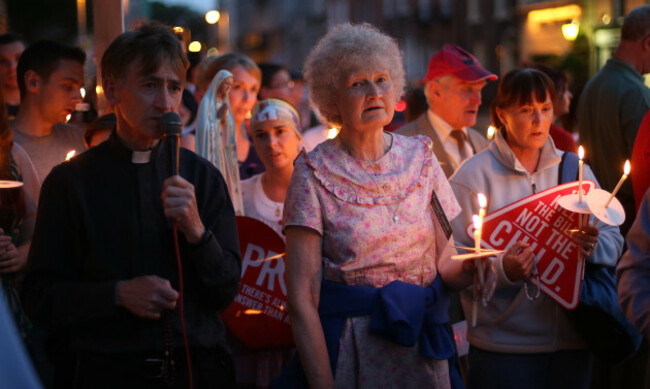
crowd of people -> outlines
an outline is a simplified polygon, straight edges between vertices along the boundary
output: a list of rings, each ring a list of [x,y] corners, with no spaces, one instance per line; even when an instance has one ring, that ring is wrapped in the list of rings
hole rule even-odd
[[[152,21],[116,37],[101,57],[102,87],[109,110],[80,128],[69,121],[83,100],[85,52],[47,39],[28,45],[13,33],[0,36],[0,278],[2,334],[0,360],[0,386],[60,388],[422,388],[592,388],[599,381],[644,383],[648,347],[640,338],[650,339],[650,153],[650,91],[642,76],[650,71],[650,4],[632,9],[623,22],[620,44],[610,60],[587,84],[577,104],[579,137],[558,125],[572,98],[566,73],[543,65],[523,66],[499,75],[487,70],[472,53],[450,43],[431,55],[422,91],[409,90],[409,123],[391,132],[396,106],[408,87],[398,41],[370,24],[343,24],[333,27],[314,45],[300,74],[272,62],[257,63],[241,53],[219,54],[190,65],[181,40],[166,26]],[[616,194],[627,214],[621,227],[591,217],[566,232],[586,270],[578,307],[568,308],[547,292],[539,293],[539,246],[521,236],[493,255],[458,256],[477,244],[468,231],[475,214],[488,215],[556,186],[579,180],[572,168],[595,187],[613,191],[625,159],[632,159],[632,174]],[[294,346],[256,349],[239,339],[220,314],[237,300],[246,260],[238,234],[238,221],[244,216],[262,221],[287,244],[281,267]],[[605,314],[597,329],[616,331],[628,347],[598,341],[584,324],[585,307]],[[474,129],[486,84],[499,83],[490,110],[493,138]],[[578,165],[577,144],[588,149],[587,163]],[[265,315],[262,311],[248,310],[237,315]],[[490,200],[486,206],[476,198],[481,192]],[[599,273],[601,287],[588,283]],[[458,346],[468,340],[469,352]],[[538,293],[530,294],[535,279]]]

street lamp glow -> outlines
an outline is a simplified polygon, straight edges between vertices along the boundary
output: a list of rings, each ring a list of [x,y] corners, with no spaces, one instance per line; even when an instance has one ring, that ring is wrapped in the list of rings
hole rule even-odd
[[[209,10],[205,15],[205,19],[207,23],[211,24],[215,24],[219,21],[220,17],[220,13],[218,11],[214,10]]]
[[[188,49],[191,52],[200,52],[201,50],[201,43],[197,41],[193,41],[189,44]]]
[[[611,21],[611,16],[607,13],[603,13],[603,14],[601,18],[603,24],[609,24]]]
[[[561,28],[562,29],[562,33],[564,37],[567,41],[575,41],[578,35],[579,29],[579,23],[575,20],[570,23],[564,24],[563,24]]]

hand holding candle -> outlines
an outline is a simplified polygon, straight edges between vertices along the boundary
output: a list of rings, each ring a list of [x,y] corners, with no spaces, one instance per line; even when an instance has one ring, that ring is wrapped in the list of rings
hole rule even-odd
[[[631,166],[629,160],[626,160],[624,167],[624,173],[614,190],[611,194],[604,207],[607,208],[610,203],[618,191],[629,174],[631,169]]]

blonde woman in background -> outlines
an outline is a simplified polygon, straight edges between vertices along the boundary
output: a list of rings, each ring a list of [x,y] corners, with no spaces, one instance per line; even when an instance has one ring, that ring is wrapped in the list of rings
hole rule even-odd
[[[282,216],[285,197],[293,171],[293,163],[299,153],[300,142],[299,121],[298,113],[292,105],[280,99],[264,99],[253,110],[250,125],[254,146],[265,167],[266,171],[241,182],[245,215],[262,221],[284,238],[282,231]],[[280,373],[294,353],[294,348],[282,348],[267,350],[248,350],[236,341],[231,342],[239,388],[267,388]]]

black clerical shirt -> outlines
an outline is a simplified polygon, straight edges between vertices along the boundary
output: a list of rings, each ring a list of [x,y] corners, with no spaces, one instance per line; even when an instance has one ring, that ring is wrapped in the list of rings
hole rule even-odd
[[[100,352],[145,352],[162,350],[164,345],[164,320],[145,320],[116,305],[115,288],[118,281],[146,275],[157,275],[170,281],[173,288],[178,290],[178,275],[173,243],[172,224],[164,215],[161,197],[163,182],[169,175],[168,158],[163,142],[159,142],[151,151],[150,162],[133,163],[133,151],[126,148],[114,132],[107,141],[54,168],[43,184],[24,286],[23,300],[27,314],[39,324],[67,333],[73,349]],[[241,267],[235,216],[224,179],[211,163],[184,148],[180,151],[180,175],[194,185],[197,203],[202,222],[214,234],[209,240],[197,245],[188,244],[179,231],[185,290],[185,313],[189,344],[194,347],[211,347],[224,342],[224,325],[218,314],[231,303],[237,291]],[[170,314],[174,347],[182,347],[178,307]]]

